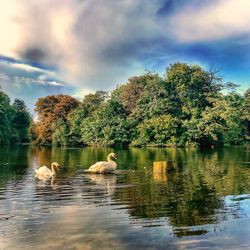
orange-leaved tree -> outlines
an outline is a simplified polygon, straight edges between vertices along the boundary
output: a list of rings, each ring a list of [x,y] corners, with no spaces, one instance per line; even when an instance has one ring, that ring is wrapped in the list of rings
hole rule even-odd
[[[43,98],[39,98],[35,105],[35,110],[38,114],[38,119],[36,131],[37,133],[37,142],[41,144],[51,143],[52,141],[53,130],[53,126],[59,119],[65,122],[67,121],[67,116],[71,110],[75,109],[78,106],[79,102],[74,98],[70,96],[61,94],[59,95],[53,95],[47,96]]]

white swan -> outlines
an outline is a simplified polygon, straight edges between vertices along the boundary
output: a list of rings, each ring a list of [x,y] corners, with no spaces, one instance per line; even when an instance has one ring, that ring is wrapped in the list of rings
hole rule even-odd
[[[56,173],[55,168],[58,172],[59,168],[59,164],[57,162],[53,162],[51,165],[51,169],[50,170],[47,166],[43,166],[37,169],[35,169],[36,175],[35,173],[35,177],[41,180],[45,180],[51,177],[56,175]]]
[[[111,159],[116,159],[116,154],[114,153],[110,153],[107,158],[107,161],[101,161],[96,163],[90,167],[87,171],[87,172],[94,173],[100,173],[104,174],[105,173],[110,173],[116,170],[117,166],[117,163],[113,160]]]

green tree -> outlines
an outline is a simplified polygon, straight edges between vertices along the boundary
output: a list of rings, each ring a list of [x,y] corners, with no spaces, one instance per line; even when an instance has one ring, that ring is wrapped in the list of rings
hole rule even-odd
[[[134,112],[133,117],[135,117],[138,121],[142,121],[144,119],[148,119],[153,117],[160,116],[166,114],[174,114],[174,115],[178,114],[178,109],[180,108],[176,106],[175,98],[171,93],[171,91],[165,81],[160,77],[155,75],[155,77],[154,78],[149,80],[144,88],[144,90],[137,102],[137,105]]]
[[[128,115],[132,113],[135,109],[138,103],[138,101],[149,81],[151,81],[155,79],[159,79],[157,74],[154,74],[148,73],[141,76],[137,76],[129,78],[128,83],[124,85],[119,86],[118,88],[113,91],[111,97],[116,100],[123,105],[124,109]]]
[[[81,125],[82,138],[83,142],[88,144],[111,145],[115,145],[120,144],[124,145],[129,144],[130,140],[130,121],[126,119],[126,112],[123,107],[118,101],[114,100],[109,100],[97,110],[89,117],[84,120]]]
[[[245,133],[249,138],[250,136],[250,88],[248,89],[247,89],[244,95],[244,99],[242,107],[242,119],[244,123],[245,127]]]
[[[170,115],[162,115],[160,116],[144,120],[141,124],[138,125],[138,129],[139,135],[138,139],[133,142],[136,144],[155,144],[160,145],[171,144],[175,144],[178,125],[178,120],[172,116]]]
[[[11,138],[11,132],[10,134],[11,128],[11,121],[13,116],[13,112],[14,112],[10,105],[10,99],[7,94],[6,94],[2,91],[0,91],[0,144],[7,144],[10,142]]]
[[[173,93],[177,98],[179,105],[185,107],[187,111],[192,108],[200,108],[202,109],[210,105],[209,98],[219,93],[223,89],[225,85],[222,81],[223,79],[219,76],[218,76],[216,71],[212,70],[208,71],[203,70],[200,66],[196,65],[190,65],[183,63],[178,63],[174,64],[167,68],[166,75],[166,82],[172,87],[171,89]]]
[[[14,109],[14,116],[12,122],[12,134],[15,134],[16,136],[16,140],[19,142],[29,142],[29,129],[31,122],[31,116],[28,110],[24,101],[16,98],[12,106]]]
[[[82,139],[82,134],[81,129],[83,121],[91,115],[108,99],[108,93],[103,91],[96,91],[94,94],[90,94],[86,95],[82,101],[78,106],[76,109],[74,109],[69,113],[68,118],[68,124],[70,132],[69,131],[70,140],[73,145],[76,145],[85,144],[83,140]]]
[[[58,145],[72,145],[73,143],[70,135],[70,131],[69,127],[68,122],[63,120],[64,119],[60,119],[57,121],[55,121],[53,131],[54,131],[52,137],[53,144]]]
[[[29,136],[28,131],[31,121],[31,117],[24,102],[20,99],[16,99],[12,105],[10,103],[10,99],[7,94],[0,90],[0,144],[4,144],[15,143],[25,142],[29,141]]]
[[[249,134],[249,102],[249,90],[242,96],[236,93],[236,85],[230,82],[226,84],[214,69],[205,70],[198,65],[191,65],[178,62],[167,68],[165,77],[161,77],[157,74],[148,73],[140,76],[131,77],[126,84],[117,87],[109,96],[107,92],[99,91],[88,95],[80,102],[69,96],[60,95],[56,96],[49,96],[39,99],[36,105],[36,110],[39,116],[39,120],[34,131],[33,135],[37,134],[38,140],[43,143],[55,143],[63,145],[68,144],[75,145],[84,144],[107,145],[126,144],[141,145],[149,144],[160,145],[175,145],[179,146],[196,145],[210,145],[222,143],[238,144],[243,142]],[[223,94],[221,90],[227,90],[227,94]]]

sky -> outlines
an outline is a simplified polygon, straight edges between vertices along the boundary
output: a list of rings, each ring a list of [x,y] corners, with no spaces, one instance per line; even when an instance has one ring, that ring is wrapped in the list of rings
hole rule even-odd
[[[112,90],[119,84],[126,83],[129,77],[142,74],[149,71],[158,73],[163,76],[167,67],[177,61],[192,64],[198,64],[208,71],[212,67],[220,70],[219,75],[224,77],[224,81],[230,81],[240,85],[240,91],[246,90],[250,85],[250,0],[116,0],[0,0],[0,87],[13,99],[17,97],[25,101],[32,113],[34,105],[38,98],[53,94],[68,94],[80,99],[86,94],[99,90]]]

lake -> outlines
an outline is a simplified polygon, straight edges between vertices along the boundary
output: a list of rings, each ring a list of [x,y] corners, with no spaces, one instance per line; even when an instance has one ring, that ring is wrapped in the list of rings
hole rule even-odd
[[[250,249],[250,146],[230,147],[203,150],[199,149],[132,148],[126,150],[107,148],[64,148],[21,146],[13,147],[1,146],[0,153],[0,249],[134,249]],[[96,161],[105,160],[108,154],[112,151],[116,152],[119,171],[115,174],[85,174],[80,171],[87,168]],[[62,166],[53,181],[42,182],[34,178],[35,168],[44,165],[50,165],[55,160]],[[172,171],[168,172],[154,171],[153,164],[157,161],[167,161],[172,167]]]

